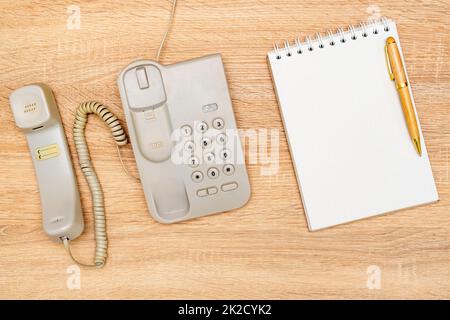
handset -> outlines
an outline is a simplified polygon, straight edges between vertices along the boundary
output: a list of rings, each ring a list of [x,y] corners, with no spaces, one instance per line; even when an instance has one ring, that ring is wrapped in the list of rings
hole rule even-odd
[[[171,137],[172,129],[167,102],[166,92],[160,70],[156,65],[144,62],[129,69],[125,72],[122,78],[128,104],[131,113],[140,152],[147,159],[154,162],[161,162],[169,159],[171,155],[172,145]]]
[[[50,88],[43,84],[33,84],[15,90],[10,96],[10,103],[16,124],[25,134],[34,166],[39,188],[43,217],[43,228],[47,235],[54,240],[61,241],[65,238],[72,240],[76,238],[82,233],[84,226],[79,193],[66,139],[60,117],[53,94]]]

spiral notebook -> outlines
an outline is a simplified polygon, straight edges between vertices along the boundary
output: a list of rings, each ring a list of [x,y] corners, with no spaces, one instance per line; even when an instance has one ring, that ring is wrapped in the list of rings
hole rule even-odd
[[[387,68],[384,48],[387,37],[393,36],[400,47],[395,21],[386,19],[355,27],[351,26],[345,31],[341,28],[334,32],[329,32],[302,40],[298,39],[293,43],[285,42],[281,48],[276,44],[274,50],[268,53],[269,63],[303,203],[310,230],[316,230],[368,217],[437,201],[438,196],[422,133],[422,157],[418,156],[410,139],[395,84],[390,79]]]

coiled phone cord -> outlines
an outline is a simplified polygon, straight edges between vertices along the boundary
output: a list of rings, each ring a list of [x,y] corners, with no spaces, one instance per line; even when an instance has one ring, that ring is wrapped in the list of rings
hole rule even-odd
[[[94,264],[87,264],[81,263],[74,258],[71,251],[68,237],[62,239],[65,247],[73,261],[78,264],[85,267],[93,267],[100,268],[104,266],[107,258],[107,243],[106,224],[103,192],[94,168],[93,168],[86,140],[84,133],[89,114],[96,114],[108,125],[115,140],[117,147],[122,146],[127,144],[127,137],[117,117],[105,106],[98,102],[92,101],[88,101],[80,104],[77,110],[73,127],[73,136],[79,160],[80,166],[91,192],[94,218],[94,223],[96,247],[95,252]]]

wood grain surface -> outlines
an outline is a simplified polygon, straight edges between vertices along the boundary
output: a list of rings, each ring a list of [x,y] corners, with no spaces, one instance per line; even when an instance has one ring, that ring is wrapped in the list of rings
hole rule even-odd
[[[95,99],[104,102],[123,120],[116,79],[122,68],[136,58],[153,58],[165,29],[171,5],[171,1],[1,1],[0,6],[0,109],[0,298],[136,299],[211,298],[286,298],[290,299],[347,298],[379,299],[392,298],[450,298],[450,138],[449,1],[373,1],[215,0],[179,0],[173,27],[161,60],[167,64],[217,52],[222,52],[238,126],[243,129],[277,129],[279,133],[279,168],[277,174],[267,175],[263,161],[248,163],[252,194],[250,202],[239,210],[173,225],[163,225],[152,220],[147,210],[141,186],[122,171],[113,142],[104,124],[96,118],[90,118],[87,131],[91,154],[105,193],[108,234],[110,242],[108,266],[100,270],[80,270],[80,289],[73,288],[72,263],[61,245],[50,241],[42,230],[40,202],[34,171],[24,135],[15,126],[8,100],[11,91],[26,84],[44,82],[51,86],[56,96],[73,157],[83,203],[86,226],[84,234],[72,244],[74,253],[84,261],[92,260],[94,246],[91,201],[88,187],[78,167],[71,132],[74,111],[80,102]],[[441,200],[435,204],[356,222],[313,233],[308,231],[265,55],[275,42],[358,23],[380,15],[396,19],[420,119]],[[80,29],[70,29],[71,5],[80,7]],[[131,146],[123,148],[124,161],[131,171],[136,172]],[[368,289],[377,269],[381,278],[379,289]]]

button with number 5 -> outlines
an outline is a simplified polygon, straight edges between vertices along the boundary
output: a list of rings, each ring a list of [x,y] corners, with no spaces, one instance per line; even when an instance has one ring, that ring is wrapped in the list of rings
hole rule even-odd
[[[203,137],[200,142],[203,149],[206,149],[210,147],[212,142],[211,143],[211,139],[207,137]]]

